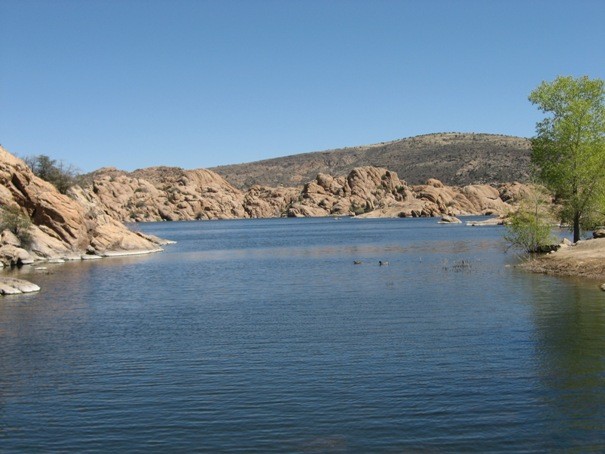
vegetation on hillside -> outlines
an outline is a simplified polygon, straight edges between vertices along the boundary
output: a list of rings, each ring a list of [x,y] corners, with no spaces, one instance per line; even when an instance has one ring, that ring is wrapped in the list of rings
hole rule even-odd
[[[528,139],[493,134],[451,133],[441,133],[418,136],[384,143],[288,156],[244,164],[222,166],[211,169],[240,189],[247,189],[256,184],[273,187],[282,186],[290,187],[299,186],[314,179],[319,172],[335,176],[346,175],[352,168],[367,166],[383,167],[395,172],[409,184],[423,184],[430,178],[436,178],[449,185],[464,185],[482,183],[525,182],[529,180],[530,144]]]
[[[30,229],[32,223],[29,217],[24,213],[21,210],[18,206],[9,206],[0,208],[0,231],[8,230],[14,234],[20,241],[22,246],[28,246],[32,240]]]
[[[52,159],[46,155],[37,155],[24,158],[24,160],[36,176],[52,184],[64,195],[70,187],[78,183],[78,179],[80,172],[73,166],[64,164],[63,162]]]

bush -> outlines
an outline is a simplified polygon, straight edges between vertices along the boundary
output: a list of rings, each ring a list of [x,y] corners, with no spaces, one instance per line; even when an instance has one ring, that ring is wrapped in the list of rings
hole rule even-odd
[[[63,162],[52,159],[45,155],[39,155],[35,156],[27,157],[24,160],[31,169],[35,175],[52,184],[64,195],[70,187],[76,184],[79,177],[79,173],[77,169],[70,165],[65,165]]]
[[[553,236],[551,227],[552,223],[548,210],[550,205],[550,201],[546,193],[540,189],[536,189],[532,194],[527,196],[522,200],[516,213],[512,214],[509,218],[505,240],[512,246],[518,247],[529,253],[541,252],[551,250],[551,246],[557,243],[557,239]]]
[[[355,216],[367,213],[373,210],[373,208],[371,204],[367,202],[366,203],[362,202],[358,203],[354,202],[352,202],[350,206],[350,210]]]
[[[20,208],[15,206],[3,207],[0,210],[0,231],[9,230],[20,240],[22,246],[26,247],[30,245],[32,240],[31,234],[29,230],[32,224],[28,216],[22,212]]]

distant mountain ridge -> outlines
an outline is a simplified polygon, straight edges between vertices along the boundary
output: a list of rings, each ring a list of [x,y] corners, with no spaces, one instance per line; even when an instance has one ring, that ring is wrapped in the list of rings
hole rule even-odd
[[[493,134],[452,132],[423,135],[376,144],[300,154],[241,164],[228,165],[210,168],[238,188],[247,189],[255,185],[272,186],[300,186],[314,179],[317,174],[322,173],[338,176],[345,175],[353,168],[366,166],[383,167],[394,171],[409,184],[422,184],[430,178],[437,178],[447,185],[492,184],[517,181],[526,183],[529,179],[530,159],[530,140],[519,137]]]

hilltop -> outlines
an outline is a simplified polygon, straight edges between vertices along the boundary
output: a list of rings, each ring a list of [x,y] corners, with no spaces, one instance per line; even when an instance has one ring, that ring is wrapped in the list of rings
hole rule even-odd
[[[395,172],[409,184],[421,184],[433,177],[448,185],[493,184],[516,181],[526,182],[529,176],[530,144],[527,138],[490,134],[460,133],[436,133],[375,144],[300,154],[242,164],[228,165],[210,168],[239,189],[247,189],[255,185],[270,186],[301,186],[321,173],[337,176],[345,176],[352,168],[370,166],[387,168]]]

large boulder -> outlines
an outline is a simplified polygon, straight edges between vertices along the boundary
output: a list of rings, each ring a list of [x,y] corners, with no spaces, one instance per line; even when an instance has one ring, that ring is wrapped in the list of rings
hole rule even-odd
[[[32,257],[27,250],[13,245],[8,244],[6,245],[0,246],[0,262],[5,266],[20,266],[33,263],[34,261]]]
[[[6,277],[0,277],[0,295],[10,295],[36,292],[40,291],[40,287],[37,285],[25,280],[21,279]]]
[[[442,216],[439,222],[441,224],[461,224],[462,222],[461,220],[454,216],[451,216],[445,215],[443,216]]]

